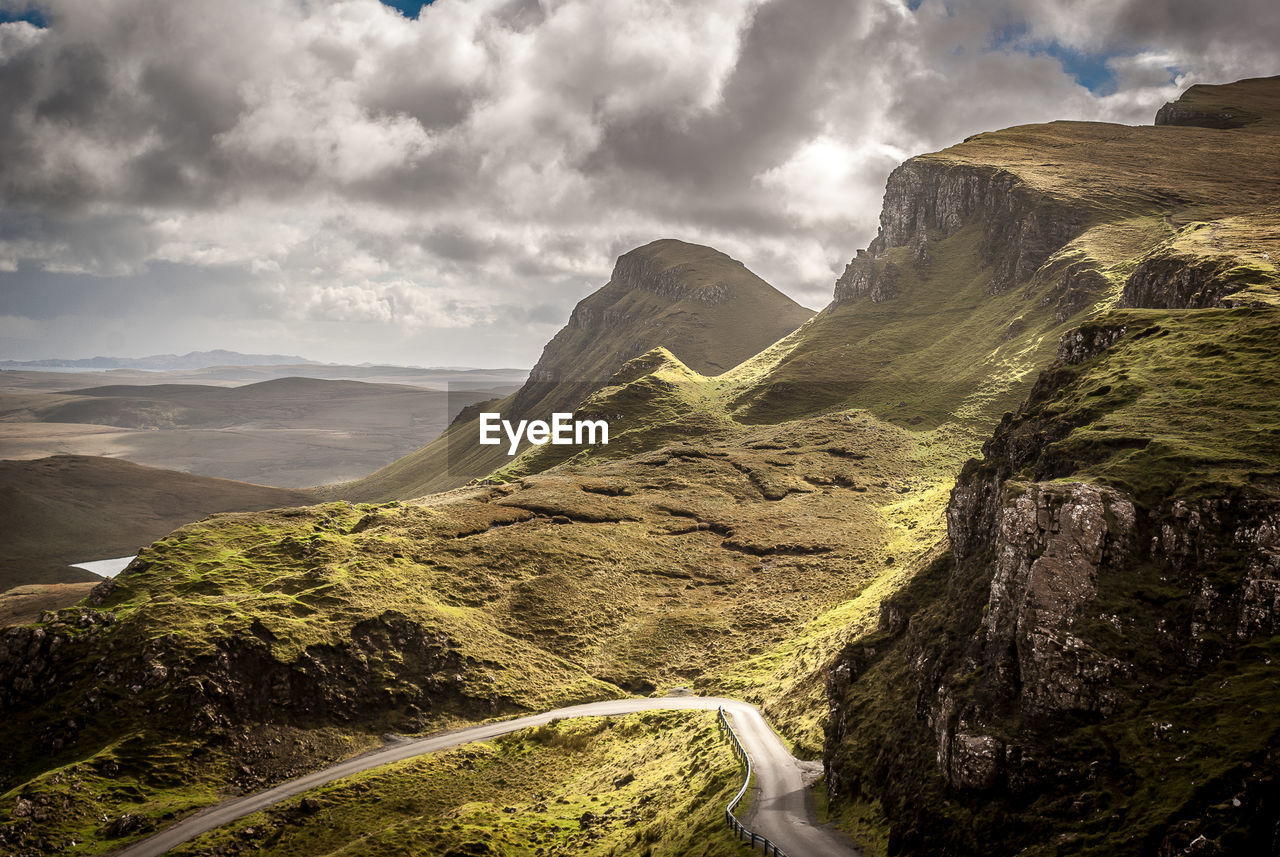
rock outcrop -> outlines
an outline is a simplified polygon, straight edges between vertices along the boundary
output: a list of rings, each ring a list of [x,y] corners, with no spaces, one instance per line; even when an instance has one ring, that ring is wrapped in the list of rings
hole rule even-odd
[[[1247,287],[1252,281],[1249,269],[1239,267],[1239,259],[1228,256],[1192,256],[1158,249],[1143,259],[1126,281],[1118,306],[1135,308],[1186,309],[1238,305],[1229,296]]]
[[[852,301],[867,296],[874,302],[884,302],[897,296],[900,271],[896,263],[888,262],[877,265],[876,259],[867,251],[859,250],[835,284],[835,303]]]
[[[867,296],[878,302],[894,297],[897,272],[886,258],[888,251],[909,246],[913,265],[928,261],[928,243],[950,236],[969,224],[981,223],[982,235],[978,250],[980,263],[990,271],[990,292],[998,294],[1031,277],[1052,254],[1081,232],[1084,221],[1081,213],[1034,190],[1011,172],[990,167],[953,163],[927,156],[911,159],[894,170],[888,179],[877,238],[848,265],[836,286],[834,301],[838,304]]]
[[[0,638],[0,719],[33,718],[51,700],[79,687],[73,704],[61,704],[35,741],[38,746],[21,748],[23,753],[56,754],[77,744],[82,727],[115,719],[140,724],[159,718],[168,728],[182,723],[190,735],[248,724],[279,723],[293,726],[336,724],[445,709],[497,711],[505,701],[470,699],[463,691],[464,678],[473,666],[461,657],[448,639],[392,612],[354,624],[345,642],[310,646],[290,661],[272,655],[270,631],[258,625],[218,640],[213,651],[201,654],[188,652],[174,635],[135,641],[130,627],[118,627],[115,612],[89,608],[69,608],[47,616],[43,625],[8,627]],[[2,752],[12,759],[13,747]]]
[[[995,827],[1006,812],[1025,812],[1032,804],[1070,828],[1069,814],[1099,812],[1102,797],[1160,751],[1115,750],[1111,730],[1150,728],[1159,742],[1173,729],[1183,736],[1231,729],[1221,712],[1213,723],[1188,722],[1171,713],[1208,705],[1193,687],[1229,687],[1251,651],[1270,651],[1280,630],[1280,500],[1264,492],[1225,485],[1214,495],[1139,497],[1073,476],[1082,466],[1061,448],[1074,425],[1055,402],[1079,365],[1108,358],[1119,342],[1151,331],[1123,323],[1087,325],[1063,337],[1058,362],[1040,378],[1019,415],[1009,415],[956,482],[946,514],[950,552],[900,594],[883,603],[877,632],[847,649],[829,675],[831,714],[825,758],[832,793],[879,799],[892,820],[891,847],[913,853],[969,853],[956,839],[954,812],[934,810],[922,793],[963,806],[977,842],[1000,836],[1003,854],[1035,841]],[[1181,854],[1187,842],[1205,836],[1205,854],[1216,854],[1210,808],[1225,793],[1258,809],[1277,805],[1275,760],[1264,754],[1203,785],[1203,793],[1172,812],[1150,853]],[[867,741],[863,681],[899,668],[914,704],[889,731],[917,737],[929,751],[880,756],[868,771],[866,754],[855,764],[850,748]],[[1240,811],[1219,825],[1237,837],[1271,839],[1274,820]],[[1239,712],[1241,729],[1258,715]]]
[[[1158,126],[1190,126],[1223,129],[1229,129],[1242,127],[1257,119],[1256,115],[1244,110],[1223,108],[1217,109],[1206,109],[1176,102],[1167,102],[1158,110],[1153,123]]]

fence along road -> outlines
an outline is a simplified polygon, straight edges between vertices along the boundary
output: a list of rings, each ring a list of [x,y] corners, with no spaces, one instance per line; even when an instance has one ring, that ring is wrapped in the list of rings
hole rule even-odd
[[[756,843],[763,837],[787,857],[861,857],[860,852],[836,831],[818,824],[810,807],[799,764],[754,706],[732,699],[690,696],[615,700],[579,705],[394,744],[250,795],[235,798],[199,812],[158,833],[116,852],[116,857],[158,857],[178,845],[204,833],[335,780],[387,764],[548,723],[553,720],[589,716],[614,716],[652,710],[720,710],[723,725],[728,726],[725,715],[730,716],[743,753],[750,761],[757,785],[746,827],[757,834]]]

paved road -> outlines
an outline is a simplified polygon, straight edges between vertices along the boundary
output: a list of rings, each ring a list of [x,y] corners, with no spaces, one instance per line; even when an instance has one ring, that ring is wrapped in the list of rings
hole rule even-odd
[[[800,764],[788,751],[754,706],[732,699],[691,696],[616,700],[574,706],[511,720],[478,726],[392,745],[250,795],[235,798],[202,811],[117,853],[117,857],[158,857],[179,844],[235,820],[338,779],[387,764],[548,723],[554,719],[588,716],[612,716],[657,709],[727,710],[757,773],[751,816],[743,821],[752,829],[772,840],[791,857],[861,857],[859,853],[846,839],[815,821],[803,783]]]

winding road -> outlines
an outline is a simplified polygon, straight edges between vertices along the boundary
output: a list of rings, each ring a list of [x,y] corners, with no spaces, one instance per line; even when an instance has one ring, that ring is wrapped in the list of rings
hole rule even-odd
[[[590,716],[614,716],[652,710],[726,710],[755,769],[756,783],[750,816],[744,820],[750,828],[770,839],[791,857],[860,857],[860,852],[841,835],[816,821],[803,780],[801,763],[792,756],[755,706],[733,699],[689,696],[616,700],[584,704],[394,744],[286,782],[266,790],[227,801],[201,811],[156,834],[115,853],[117,857],[156,857],[199,835],[330,782],[383,765],[545,724],[556,719]]]

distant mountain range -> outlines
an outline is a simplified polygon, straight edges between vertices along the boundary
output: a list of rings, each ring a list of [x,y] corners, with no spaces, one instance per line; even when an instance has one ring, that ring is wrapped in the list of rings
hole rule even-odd
[[[0,361],[0,369],[136,369],[162,371],[200,369],[218,366],[258,366],[271,365],[314,364],[318,362],[292,355],[274,355],[244,354],[232,351],[218,349],[210,351],[195,351],[182,355],[167,354],[135,358],[105,357],[101,356],[82,359],[49,359],[29,361]]]

